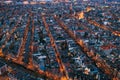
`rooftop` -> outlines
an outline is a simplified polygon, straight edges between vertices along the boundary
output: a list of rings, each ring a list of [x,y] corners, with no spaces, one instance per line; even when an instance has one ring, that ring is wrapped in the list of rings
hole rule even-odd
[[[5,64],[6,66],[6,64],[0,61],[0,68],[4,66]]]

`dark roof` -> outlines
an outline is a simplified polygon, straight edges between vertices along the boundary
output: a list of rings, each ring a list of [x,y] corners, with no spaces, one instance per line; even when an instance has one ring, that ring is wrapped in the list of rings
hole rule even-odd
[[[0,61],[0,68],[4,66],[6,64]]]

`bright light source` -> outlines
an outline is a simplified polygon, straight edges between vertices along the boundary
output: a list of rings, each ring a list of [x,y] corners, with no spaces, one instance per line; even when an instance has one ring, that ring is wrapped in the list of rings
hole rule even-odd
[[[29,4],[29,2],[28,1],[24,1],[23,4]]]
[[[33,1],[29,3],[32,4],[32,5],[37,3],[34,1]]]
[[[8,4],[13,2],[10,0],[9,1],[5,1],[3,2]]]

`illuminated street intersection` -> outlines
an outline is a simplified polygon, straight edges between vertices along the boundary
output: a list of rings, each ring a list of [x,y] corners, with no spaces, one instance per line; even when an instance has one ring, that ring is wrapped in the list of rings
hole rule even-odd
[[[81,0],[71,1],[67,0],[61,1],[59,0],[47,1],[31,0],[27,1],[20,0],[19,2],[10,0],[4,0],[0,2],[0,80],[120,80],[120,2],[105,2],[108,0],[100,0],[100,2],[96,0],[92,2],[89,0]]]

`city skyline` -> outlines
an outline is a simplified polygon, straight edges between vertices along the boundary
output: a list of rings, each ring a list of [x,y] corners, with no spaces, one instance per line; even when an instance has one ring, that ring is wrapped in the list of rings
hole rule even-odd
[[[105,0],[98,2],[97,0],[81,1],[77,1],[75,0],[70,2],[67,0],[48,1],[50,2],[45,1],[21,0],[21,2],[12,1],[4,1],[0,2],[0,80],[120,80],[120,7],[119,2],[107,2]]]

